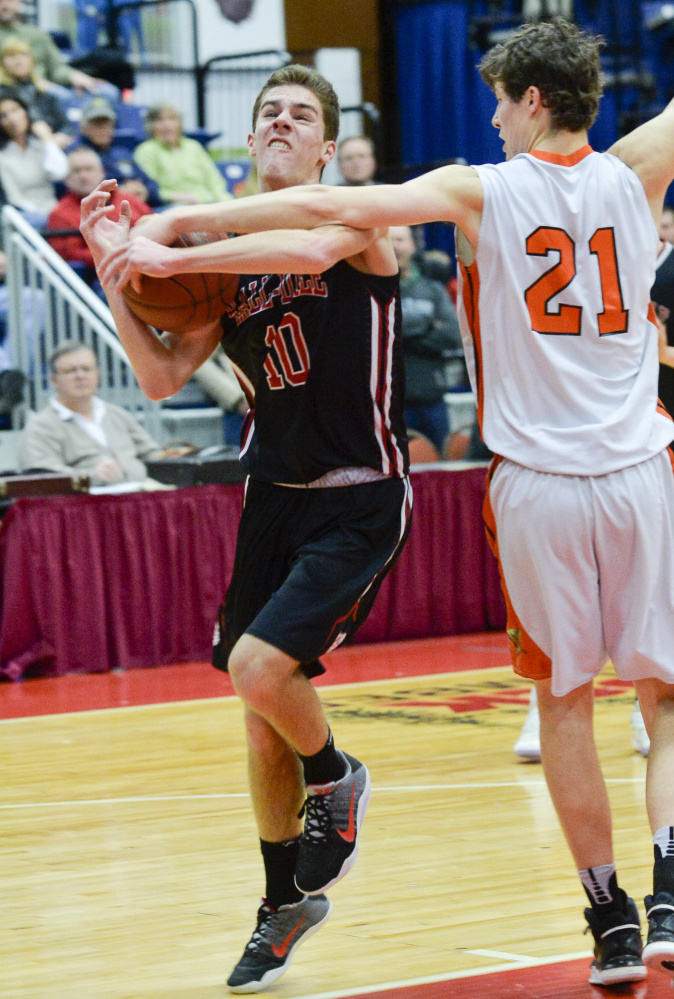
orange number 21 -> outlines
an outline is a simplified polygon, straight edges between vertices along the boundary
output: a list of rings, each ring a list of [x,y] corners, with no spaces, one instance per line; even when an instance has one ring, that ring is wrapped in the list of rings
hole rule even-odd
[[[558,262],[533,283],[525,292],[525,298],[534,331],[542,334],[565,335],[580,335],[582,307],[561,303],[556,311],[550,311],[549,302],[569,285],[576,275],[575,244],[569,235],[563,229],[542,227],[533,232],[526,240],[526,254],[533,256],[546,256],[555,250],[559,255]],[[596,315],[600,336],[616,334],[626,332],[628,327],[628,311],[624,307],[619,277],[614,232],[612,228],[598,228],[589,241],[590,252],[597,258],[601,283],[603,310]]]

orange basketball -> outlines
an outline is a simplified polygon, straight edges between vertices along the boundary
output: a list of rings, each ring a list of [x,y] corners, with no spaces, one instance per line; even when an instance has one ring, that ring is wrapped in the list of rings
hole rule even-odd
[[[238,275],[223,273],[184,273],[165,278],[159,278],[142,275],[139,293],[130,284],[123,290],[123,295],[134,314],[143,321],[160,330],[179,334],[196,330],[218,319],[235,297],[238,289]],[[219,236],[209,233],[197,232],[180,236],[173,246],[194,246],[219,240]]]

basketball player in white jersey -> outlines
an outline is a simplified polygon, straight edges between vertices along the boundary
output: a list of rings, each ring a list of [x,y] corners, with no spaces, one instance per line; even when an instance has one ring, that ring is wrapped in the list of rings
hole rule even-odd
[[[590,982],[607,985],[644,978],[647,964],[674,974],[674,629],[674,481],[669,451],[674,425],[657,407],[658,337],[649,304],[664,195],[674,176],[674,103],[600,155],[589,148],[587,130],[596,116],[600,94],[599,42],[563,20],[528,25],[484,57],[480,69],[498,102],[492,121],[504,143],[506,162],[498,166],[442,168],[402,185],[361,188],[298,187],[226,204],[174,209],[150,220],[116,257],[122,283],[134,272],[170,275],[177,250],[167,248],[177,233],[193,230],[252,231],[343,223],[359,229],[447,220],[457,223],[461,267],[460,308],[463,337],[484,441],[497,456],[490,472],[485,521],[503,570],[515,671],[536,682],[541,718],[542,759],[549,790],[590,903],[585,913],[596,943]],[[650,932],[643,954],[637,907],[616,882],[609,802],[593,738],[593,679],[610,657],[619,676],[635,682],[651,741],[646,798],[655,847],[654,889],[645,901]],[[212,246],[188,251],[203,256],[216,253]]]

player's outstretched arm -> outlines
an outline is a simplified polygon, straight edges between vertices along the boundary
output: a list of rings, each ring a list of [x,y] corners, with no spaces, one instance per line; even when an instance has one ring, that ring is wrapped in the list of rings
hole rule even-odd
[[[359,188],[335,187],[324,185],[298,186],[219,204],[175,208],[152,218],[133,234],[132,239],[144,235],[165,245],[170,244],[179,234],[194,231],[252,233],[275,229],[311,229],[328,224],[344,224],[357,229],[374,229],[388,226],[436,221],[455,222],[474,242],[482,208],[482,188],[477,174],[472,168],[455,165],[438,169],[401,185],[376,185]]]
[[[623,160],[639,176],[656,219],[658,222],[667,188],[674,178],[674,100],[660,114],[637,128],[614,144],[608,151]]]
[[[163,278],[180,273],[237,273],[256,274],[281,273],[320,274],[340,260],[358,256],[380,236],[376,231],[354,229],[338,225],[330,225],[311,230],[275,230],[270,232],[246,234],[234,239],[185,248],[169,248],[140,237],[111,251],[100,266],[98,275],[115,297],[137,273]]]

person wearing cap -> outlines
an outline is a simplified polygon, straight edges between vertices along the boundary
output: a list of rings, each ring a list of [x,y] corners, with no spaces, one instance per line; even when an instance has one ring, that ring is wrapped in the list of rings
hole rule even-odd
[[[77,146],[93,149],[100,157],[106,179],[116,179],[118,183],[118,190],[125,194],[131,194],[155,208],[162,204],[157,183],[136,163],[129,149],[123,145],[114,143],[114,137],[117,115],[110,101],[100,96],[94,96],[83,105],[79,128]]]

